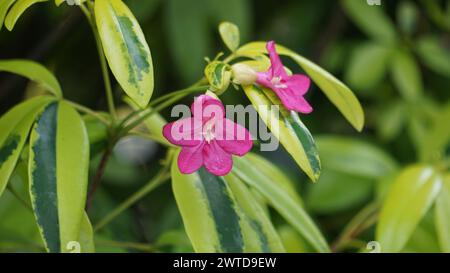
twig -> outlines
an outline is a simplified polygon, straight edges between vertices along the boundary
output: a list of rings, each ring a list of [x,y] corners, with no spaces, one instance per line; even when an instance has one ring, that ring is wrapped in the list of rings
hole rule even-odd
[[[138,201],[151,192],[168,179],[170,178],[170,174],[168,173],[168,169],[171,163],[171,159],[172,155],[171,151],[169,149],[168,155],[164,163],[165,165],[161,171],[151,180],[143,187],[135,193],[129,197],[117,207],[109,213],[101,220],[95,225],[94,230],[97,231],[104,227],[120,214]]]
[[[92,185],[87,197],[86,206],[86,211],[87,211],[91,208],[94,196],[100,184],[107,165],[107,163],[109,159],[112,152],[113,147],[110,143],[104,152],[100,162],[93,180]]]

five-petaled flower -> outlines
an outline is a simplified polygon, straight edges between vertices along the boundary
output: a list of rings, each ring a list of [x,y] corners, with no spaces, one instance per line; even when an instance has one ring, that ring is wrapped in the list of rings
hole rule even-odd
[[[233,164],[232,155],[242,156],[249,152],[253,145],[252,138],[248,130],[244,127],[226,118],[224,106],[219,100],[207,95],[201,95],[195,99],[191,107],[192,117],[179,120],[165,125],[163,129],[163,134],[169,142],[182,148],[178,158],[178,166],[182,174],[189,174],[195,172],[203,166],[211,173],[218,176],[222,176],[228,174],[231,170]]]
[[[257,83],[274,91],[277,95],[286,109],[302,113],[311,113],[313,109],[305,99],[303,96],[307,93],[310,85],[310,80],[307,76],[300,74],[288,75],[275,48],[275,42],[273,41],[268,42],[266,47],[270,57],[271,65],[267,72],[257,72]]]

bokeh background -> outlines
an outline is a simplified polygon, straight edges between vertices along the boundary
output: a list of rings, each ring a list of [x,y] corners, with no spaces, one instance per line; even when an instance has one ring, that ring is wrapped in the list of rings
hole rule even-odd
[[[314,0],[124,0],[135,14],[143,29],[152,52],[156,80],[154,97],[188,86],[202,77],[206,57],[213,58],[221,51],[227,52],[218,35],[217,26],[222,20],[230,21],[240,26],[242,43],[257,40],[275,40],[319,64],[349,85],[361,101],[366,114],[366,124],[362,133],[356,132],[314,85],[307,97],[316,110],[303,120],[317,140],[324,168],[321,180],[313,186],[281,147],[278,151],[265,154],[291,177],[302,196],[307,210],[314,218],[330,243],[334,241],[348,222],[361,208],[382,198],[397,171],[406,165],[418,162],[448,164],[450,152],[447,139],[441,140],[450,125],[450,1],[429,0],[419,1],[381,1],[381,6],[370,6],[363,0],[337,1]],[[13,32],[2,29],[0,33],[0,59],[27,58],[43,63],[53,71],[61,82],[65,97],[95,109],[106,109],[101,73],[93,36],[86,20],[77,8],[64,5],[58,8],[51,1],[37,4],[21,17]],[[102,230],[96,238],[98,251],[136,252],[159,251],[192,251],[185,232],[168,182],[144,198]],[[94,223],[128,196],[147,182],[158,169],[164,150],[155,143],[134,139],[128,139],[121,142],[108,166],[103,183],[90,214]],[[39,239],[33,217],[6,191],[0,199],[0,251],[40,251]],[[28,96],[41,92],[40,87],[13,75],[0,73],[0,114]],[[409,251],[439,251],[432,220],[427,216],[422,221],[407,246]],[[308,251],[301,238],[274,214],[274,220],[290,251]],[[242,91],[231,89],[224,96],[224,101],[231,104],[248,103]],[[369,228],[361,235],[368,240],[373,239],[373,228]],[[286,65],[298,72],[295,64],[286,59]],[[117,100],[122,94],[115,83]],[[92,170],[99,160],[94,155]],[[364,247],[355,240],[355,249]],[[191,97],[183,102],[190,105]],[[164,114],[169,121],[168,110]]]

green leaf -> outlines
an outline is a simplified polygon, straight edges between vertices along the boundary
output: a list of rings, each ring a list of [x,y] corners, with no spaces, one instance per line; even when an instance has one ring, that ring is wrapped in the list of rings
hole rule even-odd
[[[324,164],[324,169],[318,183],[309,185],[305,200],[306,206],[311,213],[324,214],[332,214],[344,211],[355,207],[361,205],[370,198],[373,187],[373,182],[367,178],[351,175],[337,171],[327,169]]]
[[[17,0],[17,2],[12,6],[7,15],[5,19],[5,25],[8,30],[11,31],[14,27],[17,21],[22,14],[31,6],[36,3],[41,2],[45,2],[48,0]]]
[[[134,14],[136,18],[142,22],[144,22],[153,17],[160,6],[160,5],[162,1],[160,0],[148,0],[144,1],[140,0],[128,0],[127,2],[128,6],[130,9]]]
[[[5,242],[20,242],[32,244],[36,247],[36,251],[41,251],[43,247],[33,213],[17,198],[8,190],[0,197],[0,218],[2,219],[0,225],[0,251],[4,251],[3,247]],[[28,187],[27,163],[24,161],[19,161],[10,179],[9,187],[14,189],[15,193],[19,196],[26,202],[29,200]],[[18,250],[14,250],[14,252],[28,252],[31,250],[35,250],[25,246]]]
[[[248,246],[247,251],[278,252],[283,252],[285,251],[281,241],[274,227],[265,211],[254,197],[250,190],[237,176],[231,173],[224,178],[232,192],[241,211],[241,224],[245,241]]]
[[[435,225],[439,241],[440,247],[443,252],[450,253],[450,174],[446,174],[442,189],[438,196],[436,200],[434,215]]]
[[[374,87],[384,78],[390,56],[390,50],[378,44],[372,43],[364,43],[355,48],[351,56],[347,69],[345,77],[350,86],[356,89],[354,90],[363,91]]]
[[[160,143],[164,143],[168,146],[172,146],[174,145],[167,141],[162,132],[163,132],[163,128],[167,123],[167,121],[162,117],[160,113],[154,113],[147,118],[143,122],[147,128],[152,137],[156,138]],[[130,100],[126,98],[124,101],[131,107],[136,111],[139,110],[137,105]],[[139,116],[143,117],[143,114],[139,114]]]
[[[206,10],[207,15],[211,17],[214,28],[222,22],[231,22],[236,25],[239,29],[240,35],[242,39],[246,39],[250,35],[251,29],[251,23],[253,20],[252,15],[253,17],[252,3],[248,0],[229,0],[225,1],[219,0],[206,0],[203,5]]]
[[[244,91],[254,106],[263,121],[271,131],[274,136],[279,140],[286,150],[293,158],[299,166],[308,176],[314,182],[318,180],[321,168],[318,153],[313,139],[309,131],[299,118],[297,113],[291,111],[289,112],[283,109],[276,97],[270,91],[266,92],[258,87],[254,86],[244,86]],[[278,110],[282,110],[280,114]]]
[[[246,160],[247,160],[259,168],[261,173],[269,180],[273,183],[277,184],[277,186],[284,190],[296,203],[301,205],[303,201],[302,201],[300,196],[297,192],[292,181],[287,177],[283,171],[269,161],[263,157],[253,153],[249,153],[245,155]]]
[[[210,85],[210,90],[219,95],[228,89],[230,83],[231,75],[231,70],[230,66],[222,62],[218,61],[213,61],[206,66],[204,73],[207,80]]]
[[[235,24],[228,22],[222,22],[219,26],[219,32],[223,41],[225,44],[230,50],[232,52],[237,51],[235,50],[239,47],[240,41],[240,34],[239,29]]]
[[[185,229],[196,252],[278,252],[283,251],[282,246],[263,210],[257,203],[250,199],[250,194],[236,177],[230,176],[225,178],[212,175],[202,168],[194,174],[184,175],[180,173],[176,161],[174,161],[171,168],[172,178],[172,185],[176,201],[182,216]]]
[[[82,219],[80,226],[78,241],[80,244],[82,253],[95,253],[94,234],[93,229],[87,213],[84,213]]]
[[[418,65],[416,61],[412,55],[408,52],[404,50],[397,50],[393,55],[391,66],[391,71],[394,83],[404,98],[411,101],[417,100],[421,96],[423,92],[423,86],[421,73]]]
[[[59,7],[62,3],[67,2],[67,0],[55,0],[55,5]],[[72,0],[73,2],[78,1],[81,3],[85,2],[87,0]]]
[[[366,1],[343,0],[342,3],[344,9],[347,14],[359,28],[372,38],[378,41],[385,43],[393,43],[396,39],[396,35],[395,28],[392,22],[382,9],[383,9],[383,6],[372,6],[367,4]]]
[[[414,231],[410,237],[407,243],[401,252],[404,253],[437,253],[441,251],[439,244],[438,238],[435,227],[431,211],[424,216],[420,222],[416,227]]]
[[[377,120],[376,121],[377,128],[377,132],[380,138],[388,141],[392,140],[397,137],[403,128],[406,121],[407,114],[407,110],[402,100],[397,101],[389,102],[379,111]]]
[[[329,252],[329,249],[325,239],[310,217],[298,201],[291,197],[291,196],[286,190],[279,186],[273,181],[273,177],[269,177],[262,172],[261,171],[262,168],[246,158],[247,157],[234,157],[234,167],[232,172],[235,174],[250,186],[258,190],[268,201],[273,208],[291,225],[295,228],[316,251],[323,252]]]
[[[357,98],[349,88],[329,73],[314,63],[290,50],[280,45],[277,45],[277,51],[280,55],[284,55],[291,58],[300,65],[300,66],[322,90],[328,98],[338,109],[353,126],[356,130],[361,131],[364,125],[364,112]],[[263,53],[267,53],[265,46],[266,46],[266,42],[252,42],[241,47],[236,53],[237,56],[251,57]]]
[[[196,80],[203,71],[204,63],[203,57],[208,55],[208,46],[211,42],[211,38],[207,29],[208,23],[207,19],[209,15],[206,10],[205,6],[208,1],[200,0],[195,1],[177,0],[167,0],[167,14],[168,34],[169,42],[168,46],[171,51],[177,72],[183,81],[188,83]]]
[[[53,98],[41,96],[43,97],[37,97],[26,101],[16,106],[0,118],[0,197],[3,192],[7,184],[19,158],[28,136],[30,130],[33,124],[35,118],[40,109],[50,102]]]
[[[372,179],[378,179],[383,177],[392,173],[397,169],[397,165],[394,159],[388,154],[373,145],[356,139],[334,136],[322,136],[315,139],[318,146],[324,169],[329,169],[340,172]]]
[[[137,104],[142,108],[146,107],[152,95],[154,86],[153,65],[150,50],[139,24],[132,13],[124,3],[120,0],[97,0],[95,3],[95,12],[96,22],[106,57],[113,74],[127,95]]]
[[[385,200],[380,213],[379,220],[376,231],[376,240],[380,242],[383,252],[400,252],[405,245],[419,222],[428,210],[439,193],[442,183],[442,178],[433,168],[422,165],[412,165],[401,172],[392,185]]]
[[[444,76],[449,77],[450,75],[450,52],[445,48],[444,44],[440,41],[438,37],[432,36],[421,37],[415,44],[416,46],[416,50],[423,63],[429,68],[434,71]]]
[[[409,35],[412,34],[415,29],[416,29],[417,23],[419,16],[419,12],[416,5],[413,3],[409,1],[402,1],[398,7],[397,10],[397,16],[399,23],[400,26],[403,32]]]
[[[4,22],[5,16],[6,16],[9,9],[13,4],[16,0],[3,0],[0,4],[0,30],[2,29]]]
[[[30,192],[33,208],[42,237],[48,251],[53,252],[66,251],[69,242],[78,240],[80,233],[86,198],[88,175],[89,153],[89,139],[83,121],[77,112],[65,101],[48,105],[39,117],[32,131],[30,139],[29,174],[30,186]]]
[[[278,232],[286,249],[287,254],[288,253],[307,253],[309,252],[307,244],[304,241],[295,229],[294,230],[291,226],[285,225],[277,229]]]
[[[0,63],[0,71],[3,71],[20,75],[29,79],[36,82],[41,85],[56,96],[56,97],[61,98],[62,94],[61,88],[58,81],[52,73],[46,68],[38,63],[32,61],[24,60],[2,60]]]
[[[433,119],[431,123],[432,127],[427,127],[424,132],[423,137],[421,137],[422,144],[420,147],[420,159],[427,161],[434,161],[439,159],[444,158],[450,144],[450,126],[445,126],[450,119],[450,103],[448,103],[441,108],[442,109],[436,108],[434,109],[438,110],[438,115]]]

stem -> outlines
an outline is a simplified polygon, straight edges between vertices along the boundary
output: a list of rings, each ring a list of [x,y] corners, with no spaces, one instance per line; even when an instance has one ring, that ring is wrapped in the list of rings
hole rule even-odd
[[[94,111],[89,108],[74,102],[65,100],[68,103],[76,109],[83,113],[87,114],[96,118],[100,121],[106,125],[110,125],[110,122],[98,113]]]
[[[333,252],[339,251],[349,244],[348,243],[352,241],[355,237],[375,223],[378,216],[376,212],[378,211],[379,207],[379,203],[371,203],[365,207],[350,221],[336,241],[332,244],[331,248]]]
[[[200,86],[194,85],[190,87],[185,89],[184,89],[171,92],[170,93],[160,97],[150,102],[148,106],[149,108],[142,109],[134,112],[129,115],[123,119],[119,126],[123,126],[126,122],[130,120],[137,115],[142,114],[143,112],[151,110],[150,108],[161,103],[162,102],[176,96],[179,100],[180,99],[192,93],[193,93],[206,90],[209,86]]]
[[[108,106],[109,111],[112,117],[113,125],[117,119],[117,114],[115,108],[113,95],[107,63],[105,55],[104,55],[102,43],[98,33],[98,29],[95,20],[95,15],[92,11],[93,7],[92,1],[87,1],[88,4],[91,10],[90,12],[83,4],[83,2],[80,6],[81,9],[86,16],[88,20],[95,38],[96,45],[99,56],[106,94]]]
[[[170,174],[168,172],[168,167],[170,164],[170,162],[167,162],[165,167],[156,175],[156,177],[151,180],[143,187],[135,193],[129,197],[117,207],[103,218],[103,219],[98,222],[94,228],[94,231],[98,231],[109,223],[120,214],[138,201],[146,195],[150,193],[169,178],[170,178]]]
[[[208,87],[206,86],[203,86],[199,87],[193,87],[183,90],[179,90],[182,91],[189,91],[191,92],[181,93],[164,102],[159,104],[156,108],[145,109],[149,111],[148,113],[141,112],[141,116],[130,124],[124,127],[122,133],[126,134],[127,133],[131,130],[137,126],[153,114],[158,112],[179,100],[183,98],[188,94],[192,92],[200,91],[204,91],[208,89]],[[155,103],[151,104],[154,105]]]
[[[129,132],[129,134],[127,135],[135,136],[151,140],[156,142],[160,144],[169,148],[174,147],[176,147],[175,146],[160,138],[152,134],[148,134],[134,131],[133,132]]]
[[[93,180],[92,185],[87,197],[86,206],[86,210],[89,210],[92,205],[93,199],[96,192],[101,182],[101,180],[105,171],[106,167],[114,146],[113,144],[110,144],[105,150],[98,167],[95,176]]]

